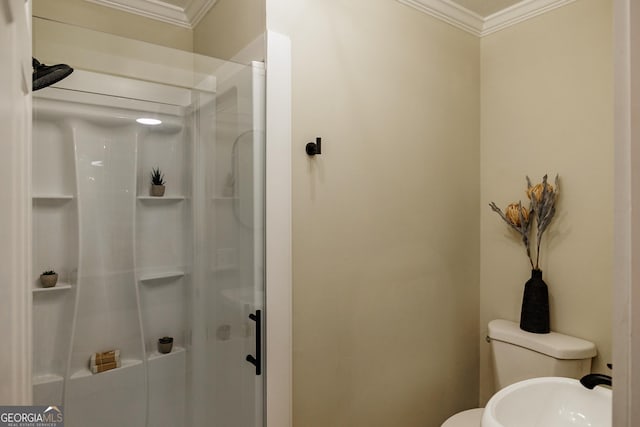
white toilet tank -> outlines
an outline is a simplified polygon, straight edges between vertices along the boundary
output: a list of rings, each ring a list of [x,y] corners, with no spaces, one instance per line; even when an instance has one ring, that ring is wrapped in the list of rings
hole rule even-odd
[[[507,320],[492,320],[488,326],[488,336],[491,342],[494,373],[497,387],[501,389],[518,381],[537,377],[556,376],[574,378],[579,378],[589,373],[591,369],[591,360],[597,353],[595,345],[591,342],[578,338],[553,332],[546,334],[536,334],[527,332],[520,329],[518,324]]]

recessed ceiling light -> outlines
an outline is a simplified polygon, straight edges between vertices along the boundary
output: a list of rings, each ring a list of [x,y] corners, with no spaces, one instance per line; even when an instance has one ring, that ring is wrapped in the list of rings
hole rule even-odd
[[[158,119],[150,118],[139,118],[135,121],[141,124],[148,125],[158,125],[162,123],[162,121]]]

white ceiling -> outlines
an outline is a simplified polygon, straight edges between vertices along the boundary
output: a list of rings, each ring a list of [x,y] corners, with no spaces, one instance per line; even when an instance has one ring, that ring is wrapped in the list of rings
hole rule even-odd
[[[520,2],[522,0],[453,0],[451,1],[485,18],[490,15],[514,5]]]

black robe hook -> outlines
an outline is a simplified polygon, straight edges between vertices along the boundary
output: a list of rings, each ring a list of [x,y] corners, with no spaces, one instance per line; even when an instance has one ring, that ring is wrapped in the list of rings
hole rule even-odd
[[[316,143],[312,142],[307,143],[305,148],[306,152],[309,156],[313,156],[321,154],[321,138],[317,137],[315,142]]]

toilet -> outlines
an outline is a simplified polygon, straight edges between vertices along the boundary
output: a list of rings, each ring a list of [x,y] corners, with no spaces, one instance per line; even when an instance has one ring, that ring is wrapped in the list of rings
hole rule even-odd
[[[546,334],[536,334],[527,332],[520,329],[518,324],[510,321],[497,319],[492,321],[488,324],[488,339],[491,344],[494,375],[496,386],[500,389],[519,381],[537,377],[556,376],[574,378],[578,379],[591,372],[591,360],[597,353],[595,345],[589,341],[553,332]],[[445,421],[441,427],[479,427],[481,422],[483,408],[476,408],[457,413]]]

